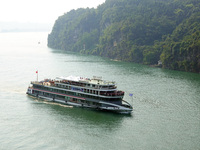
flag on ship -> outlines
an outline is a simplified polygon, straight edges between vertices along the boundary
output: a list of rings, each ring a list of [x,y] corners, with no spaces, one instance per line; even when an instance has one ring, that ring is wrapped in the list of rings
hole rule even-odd
[[[38,80],[38,70],[36,71],[37,77],[37,82]]]

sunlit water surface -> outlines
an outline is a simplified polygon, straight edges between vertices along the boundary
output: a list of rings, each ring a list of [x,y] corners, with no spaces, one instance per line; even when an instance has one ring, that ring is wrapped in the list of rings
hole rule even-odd
[[[47,37],[48,33],[0,33],[0,132],[0,149],[4,150],[17,149],[70,149],[74,150],[85,149],[89,150],[114,149],[121,149],[125,150],[138,149],[147,150],[151,149],[182,150],[200,150],[200,75],[191,73],[165,70],[131,63],[112,61],[108,59],[95,56],[84,55],[66,52],[59,50],[54,50],[47,47]],[[116,81],[118,88],[126,93],[124,99],[133,105],[134,110],[130,116],[121,115],[80,108],[76,108],[44,101],[30,97],[25,94],[30,81],[37,79],[36,70],[39,70],[39,79],[50,78],[73,75],[79,76],[90,77],[94,75],[103,77],[103,79]],[[133,97],[129,97],[129,93],[133,93]]]

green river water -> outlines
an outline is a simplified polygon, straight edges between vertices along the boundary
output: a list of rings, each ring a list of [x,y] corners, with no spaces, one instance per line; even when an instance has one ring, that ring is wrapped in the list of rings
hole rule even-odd
[[[108,59],[100,57],[66,52],[59,50],[54,50],[47,47],[47,37],[48,33],[0,33],[0,127],[0,150],[21,149],[45,149],[52,150],[56,149],[87,150],[100,150],[104,149],[113,150],[150,150],[200,150],[200,75],[198,74],[166,70],[132,63],[112,61]],[[36,80],[36,70],[39,70],[39,79],[50,78],[73,75],[86,77],[101,76],[106,80],[116,81],[119,90],[125,91],[125,95],[124,99],[133,105],[134,109],[131,115],[122,115],[91,110],[90,109],[76,108],[40,100],[27,96],[26,91],[30,81]],[[133,97],[129,97],[129,93],[133,93]]]

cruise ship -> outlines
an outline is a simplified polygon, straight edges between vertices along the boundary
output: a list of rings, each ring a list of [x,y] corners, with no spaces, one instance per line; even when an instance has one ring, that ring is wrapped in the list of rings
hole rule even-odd
[[[124,92],[122,91],[117,90],[117,86],[116,86],[115,82],[102,80],[102,77],[98,77],[94,76],[93,78],[87,78],[81,77],[69,76],[67,77],[58,77],[55,79],[45,79],[41,81],[31,81],[31,83],[29,87],[28,86],[27,94],[36,97],[45,99],[50,101],[62,103],[64,104],[73,106],[90,108],[104,111],[108,111],[125,114],[129,114],[132,112],[133,108],[127,101],[123,100],[124,94]]]

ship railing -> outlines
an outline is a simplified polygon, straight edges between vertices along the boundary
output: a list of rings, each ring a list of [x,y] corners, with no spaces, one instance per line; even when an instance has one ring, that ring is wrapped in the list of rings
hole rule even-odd
[[[64,80],[60,80],[62,81],[56,81],[53,83],[60,83],[64,84],[77,86],[82,87],[86,87],[90,88],[90,86],[86,86],[88,85],[86,83],[82,83],[74,81]],[[92,88],[96,89],[115,89],[118,87],[114,85],[116,84],[112,84],[112,86],[108,86],[107,84],[107,86],[103,86],[97,85]],[[112,83],[114,83],[113,81]]]
[[[54,82],[52,81],[39,81],[41,82],[37,81],[32,81],[31,84],[43,85],[48,86],[54,86]]]
[[[31,84],[36,84],[43,85],[43,82],[35,81],[31,81]]]
[[[103,86],[98,89],[116,89],[118,87],[116,86]]]
[[[118,87],[116,86],[111,86],[113,87],[109,87],[109,89],[116,89]]]
[[[62,81],[56,81],[54,82],[61,83],[71,85],[79,86],[84,87],[86,87],[86,85],[82,83],[78,83],[73,81],[64,80]]]
[[[122,91],[118,91],[114,93],[102,92],[100,92],[100,95],[107,96],[123,96],[124,94],[124,92]]]
[[[133,107],[131,106],[132,105],[127,102],[128,101],[122,100],[122,102],[126,103],[121,105],[123,106],[131,109],[133,109]]]

